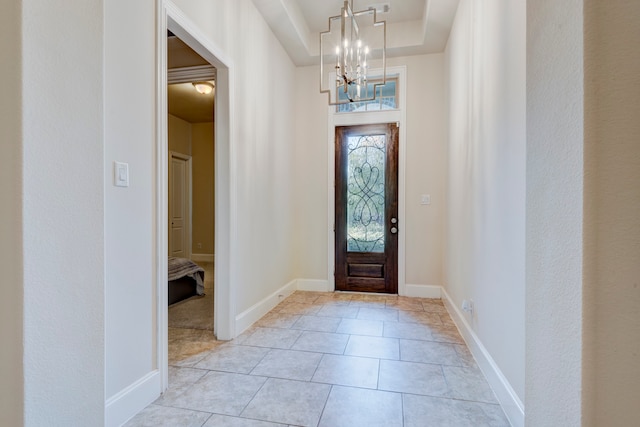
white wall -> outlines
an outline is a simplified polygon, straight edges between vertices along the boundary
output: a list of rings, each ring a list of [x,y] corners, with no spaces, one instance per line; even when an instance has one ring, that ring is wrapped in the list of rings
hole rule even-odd
[[[154,271],[155,239],[154,205],[155,135],[155,104],[156,91],[155,38],[156,16],[153,2],[107,1],[105,5],[105,140],[104,177],[105,205],[106,355],[106,397],[110,398],[120,391],[156,368],[155,327],[155,290],[156,284]],[[113,186],[113,161],[129,163],[130,186],[126,188]]]
[[[115,0],[105,4],[105,93],[105,167],[106,303],[106,395],[110,400],[135,382],[147,378],[157,369],[155,336],[156,330],[154,261],[155,257],[154,214],[155,171],[156,25],[156,11],[153,2],[131,2]],[[237,264],[232,284],[235,288],[235,310],[240,313],[262,300],[294,278],[293,180],[292,163],[294,98],[291,83],[295,78],[293,65],[250,0],[234,1],[183,0],[175,3],[199,28],[200,33],[232,63],[232,88],[233,146],[236,162],[232,167],[232,179],[237,190]],[[129,162],[131,186],[127,188],[112,187],[112,161]]]
[[[6,36],[0,38],[0,104],[0,194],[2,201],[0,205],[0,271],[4,272],[1,280],[3,296],[0,300],[0,345],[0,376],[2,383],[0,390],[0,425],[20,426],[23,422],[23,392],[24,388],[22,356],[23,336],[23,300],[22,181],[22,144],[21,53],[21,9],[19,1],[3,4],[0,16],[0,25]]]
[[[234,148],[237,170],[234,177],[237,187],[237,245],[239,249],[236,276],[236,309],[239,314],[262,300],[294,278],[295,234],[293,227],[293,150],[294,144],[292,119],[295,109],[292,83],[295,78],[295,67],[250,0],[234,1],[202,1],[181,0],[174,2],[233,63],[234,127]]]
[[[526,423],[537,426],[581,425],[582,360],[583,332],[582,324],[583,238],[583,103],[583,1],[577,0],[560,2],[546,0],[527,2],[527,197],[526,326],[526,394],[527,398]]]
[[[491,0],[481,1],[461,0],[446,51],[448,70],[449,102],[449,152],[446,280],[445,288],[454,305],[460,307],[464,299],[474,301],[474,313],[465,319],[521,401],[525,398],[525,333],[525,132],[525,47],[525,0]]]
[[[388,66],[407,65],[407,80],[406,205],[406,278],[408,284],[441,286],[442,282],[442,253],[445,200],[444,190],[446,173],[446,135],[445,113],[442,107],[445,102],[444,77],[444,56],[439,54],[388,59]],[[296,187],[297,273],[298,278],[327,281],[328,187],[328,111],[326,94],[319,94],[319,66],[299,67],[296,71],[296,105],[300,106],[296,113],[295,127],[296,131],[295,161],[296,169]],[[430,194],[432,199],[431,206],[420,206],[420,194]]]
[[[637,363],[640,350],[640,206],[640,100],[640,52],[636,46],[640,36],[640,2],[619,0],[603,2],[589,0],[584,2],[584,60],[585,98],[584,195],[585,199],[584,230],[585,265],[584,298],[584,365],[582,421],[584,426],[620,426],[637,424],[640,417],[640,406],[636,403],[640,392],[640,370]]]
[[[60,3],[41,0],[23,0],[22,5],[22,98],[23,200],[24,312],[24,425],[31,426],[101,425],[104,418],[104,244],[104,207],[103,42],[103,3],[99,0],[71,0]]]

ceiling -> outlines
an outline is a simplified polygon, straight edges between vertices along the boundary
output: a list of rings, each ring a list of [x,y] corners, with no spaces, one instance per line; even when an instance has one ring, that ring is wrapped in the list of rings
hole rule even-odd
[[[353,0],[354,11],[364,10],[371,6],[389,5],[389,13],[378,13],[378,21],[382,20],[386,21],[387,43],[387,57],[444,52],[449,36],[459,0]],[[319,64],[319,33],[329,29],[329,17],[338,15],[345,0],[252,0],[295,64],[299,66]],[[169,84],[168,97],[169,113],[191,123],[208,122],[213,121],[214,101],[213,91],[210,95],[200,95],[190,83]],[[207,65],[207,61],[170,33],[168,40],[168,63],[169,69]]]
[[[353,0],[353,10],[358,11],[386,4],[389,8],[389,13],[378,13],[378,21],[386,20],[387,32],[387,56],[392,57],[443,52],[446,46],[459,1],[460,0]],[[328,30],[329,17],[339,15],[345,0],[252,0],[295,64],[299,66],[319,63],[319,32]]]
[[[168,84],[168,110],[169,114],[180,118],[190,123],[195,123],[212,122],[214,115],[214,91],[207,95],[199,94],[190,82]],[[174,35],[170,35],[168,38],[167,50],[168,48],[168,70],[174,70],[186,67],[191,67],[205,65],[209,63]]]

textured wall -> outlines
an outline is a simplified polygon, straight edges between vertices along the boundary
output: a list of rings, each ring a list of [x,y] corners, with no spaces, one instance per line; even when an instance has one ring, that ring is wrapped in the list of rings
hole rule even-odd
[[[605,2],[585,0],[585,38],[585,264],[586,268],[584,308],[587,321],[585,326],[583,426],[624,426],[637,424],[640,417],[640,407],[637,403],[640,395],[640,313],[640,119],[640,51],[636,43],[640,38],[640,1],[612,0]]]
[[[106,395],[108,399],[155,369],[155,277],[154,270],[155,238],[154,208],[155,198],[155,114],[156,82],[148,76],[156,75],[155,54],[155,5],[150,2],[129,2],[122,0],[105,1],[105,80],[104,89],[105,119],[104,170],[105,211],[106,349]],[[127,188],[113,186],[112,171],[114,161],[129,163],[130,184]]]
[[[101,425],[104,419],[105,387],[105,338],[104,309],[105,305],[104,258],[104,119],[103,4],[101,0],[72,0],[61,3],[42,0],[24,0],[22,4],[23,70],[23,174],[24,338],[25,426],[44,426]]]
[[[474,315],[467,315],[467,320],[521,401],[525,398],[524,386],[525,252],[525,82],[525,1],[501,0],[472,1],[461,0],[447,48],[448,90],[449,98],[448,209],[446,277],[445,289],[459,308],[465,299],[474,301]]]
[[[582,351],[583,207],[583,13],[581,0],[536,0],[527,2],[527,168],[526,284],[526,424],[533,426],[581,426]]]

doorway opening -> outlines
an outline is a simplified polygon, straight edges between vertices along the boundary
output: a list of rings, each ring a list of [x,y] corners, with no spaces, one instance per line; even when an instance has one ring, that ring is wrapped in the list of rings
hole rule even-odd
[[[195,237],[187,248],[191,251],[191,260],[202,263],[211,262],[211,268],[206,277],[213,278],[211,296],[213,317],[205,323],[211,332],[220,340],[229,340],[235,336],[235,315],[232,260],[235,252],[233,241],[235,234],[235,195],[232,185],[232,175],[234,160],[232,141],[231,109],[232,99],[230,63],[213,41],[204,36],[199,28],[168,0],[160,0],[158,11],[157,44],[158,48],[158,70],[156,172],[156,215],[154,220],[156,227],[157,327],[156,331],[157,353],[157,367],[161,374],[161,392],[167,389],[169,358],[168,262],[170,225],[169,220],[169,161],[170,157],[169,140],[169,78],[174,79],[174,71],[169,72],[168,45],[169,35],[173,35],[206,63],[195,67],[194,71],[203,72],[196,67],[204,66],[215,73],[213,78],[205,78],[201,75],[189,75],[193,70],[182,70],[188,87],[195,92],[194,80],[212,81],[214,106],[208,116],[213,118],[209,124],[201,126],[191,125],[192,136],[199,132],[209,135],[207,148],[211,154],[202,157],[212,162],[213,167],[199,170],[208,170],[212,182],[209,203],[213,205],[209,211],[214,213],[205,215],[205,223],[211,230]],[[194,178],[198,168],[194,157]],[[213,234],[212,240],[206,240],[203,236]],[[199,209],[193,202],[194,212]],[[212,264],[215,253],[215,270]]]
[[[169,258],[168,275],[168,363],[174,364],[203,351],[209,350],[215,345],[214,324],[214,252],[215,194],[214,190],[215,170],[214,152],[215,68],[169,30],[167,38],[168,112],[168,140],[169,158],[168,181],[168,254]]]

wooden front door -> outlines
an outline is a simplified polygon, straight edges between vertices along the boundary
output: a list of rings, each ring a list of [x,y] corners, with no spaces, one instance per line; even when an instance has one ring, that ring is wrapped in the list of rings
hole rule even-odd
[[[357,126],[336,127],[335,136],[336,145],[335,210],[335,276],[336,290],[397,294],[398,254],[398,126],[394,123]]]

